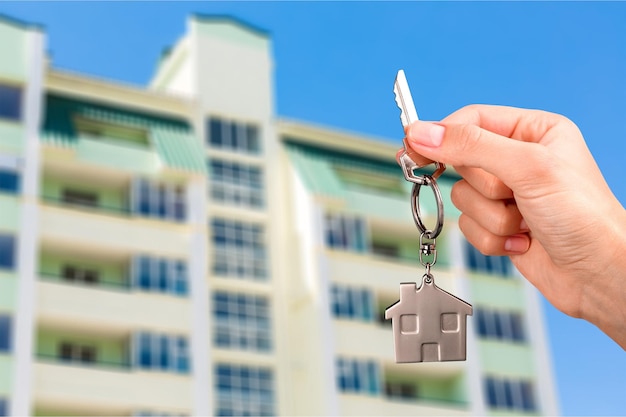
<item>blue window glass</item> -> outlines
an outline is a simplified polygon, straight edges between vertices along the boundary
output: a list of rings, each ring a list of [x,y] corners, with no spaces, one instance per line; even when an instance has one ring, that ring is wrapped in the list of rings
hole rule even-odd
[[[485,392],[487,397],[486,400],[487,404],[491,406],[492,407],[497,407],[498,405],[498,399],[495,380],[491,378],[487,378],[485,382],[486,388]]]
[[[141,333],[139,337],[139,363],[141,367],[146,368],[152,368],[152,339],[149,334],[145,333]]]
[[[0,118],[8,119],[17,121],[21,120],[22,108],[22,92],[20,88],[0,84]]]
[[[341,358],[336,358],[336,368],[337,382],[339,390],[343,392],[351,392],[368,394],[378,394],[380,389],[379,372],[377,363],[373,361],[365,361],[353,359]]]
[[[511,314],[511,323],[513,340],[521,342],[525,341],[526,337],[525,336],[523,323],[522,318],[520,314]]]
[[[247,125],[246,128],[247,148],[253,153],[259,153],[261,148],[259,134],[259,130],[256,126],[252,125]]]
[[[533,387],[531,383],[525,381],[521,382],[521,386],[522,402],[524,411],[536,411],[536,405],[533,392]]]
[[[150,194],[151,196],[150,184],[146,181],[141,181],[139,188],[139,213],[146,216],[150,215],[151,211],[151,203]]]
[[[7,352],[11,351],[12,347],[12,320],[10,316],[0,316],[0,352]]]
[[[14,237],[10,235],[4,235],[0,234],[0,269],[14,269],[15,265],[16,257],[16,249],[15,251],[16,242]]]
[[[218,291],[213,294],[213,311],[215,324],[213,338],[216,346],[246,350],[267,351],[271,349],[271,333],[269,301],[264,297]]]
[[[379,382],[378,369],[375,363],[371,361],[367,363],[367,369],[368,381],[369,385],[368,387],[369,393],[373,394],[377,394],[379,391]]]
[[[155,258],[144,256],[138,256],[138,260],[135,261],[137,266],[135,273],[136,275],[134,281],[139,288],[146,291],[167,293],[184,296],[188,294],[188,275],[187,266],[184,261],[159,258]]]
[[[0,168],[0,192],[15,194],[19,193],[20,182],[20,178],[18,174],[14,171],[9,170]]]
[[[250,366],[243,366],[224,364],[218,364],[214,369],[217,391],[215,410],[215,415],[234,416],[255,416],[274,415],[274,388],[272,372],[268,369]]]
[[[220,119],[211,118],[209,121],[209,142],[211,145],[218,146],[222,145],[224,143],[224,139],[222,133],[222,123]]]
[[[504,277],[512,277],[512,265],[509,258],[505,256],[487,256],[482,254],[468,242],[465,240],[465,249],[466,261],[468,269],[472,271],[482,273]]]
[[[182,222],[186,219],[186,195],[185,190],[181,187],[176,187],[175,191],[174,208],[174,213],[175,219]]]
[[[339,285],[335,284],[331,286],[331,307],[334,317],[354,319],[365,321],[370,321],[374,320],[373,295],[368,289],[362,289]]]
[[[169,342],[170,340],[168,336],[161,336],[159,339],[159,367],[165,370],[169,369],[170,365],[170,355]]]
[[[175,273],[176,277],[175,284],[175,290],[176,294],[183,295],[188,295],[187,270],[186,263],[181,261],[177,261],[175,265]]]
[[[267,278],[267,259],[264,241],[264,228],[254,224],[222,219],[213,219],[212,223],[213,257],[213,270],[215,274],[244,279],[252,279],[259,280]]]
[[[139,266],[139,284],[140,288],[147,290],[151,288],[151,275],[152,277],[151,268],[151,262],[150,258],[144,257],[140,257]]]
[[[190,368],[190,362],[189,351],[187,345],[187,341],[184,337],[161,334],[144,333],[139,334],[137,347],[139,354],[139,358],[138,366],[142,368],[168,372],[188,373]]]
[[[168,266],[169,262],[161,258],[158,262],[158,289],[162,292],[167,292],[168,286]]]
[[[8,414],[8,407],[9,409],[8,401],[4,398],[0,398],[0,416],[7,416]]]
[[[176,349],[177,353],[176,366],[177,371],[181,373],[188,373],[190,369],[189,359],[189,355],[187,341],[185,338],[180,337],[176,339]]]

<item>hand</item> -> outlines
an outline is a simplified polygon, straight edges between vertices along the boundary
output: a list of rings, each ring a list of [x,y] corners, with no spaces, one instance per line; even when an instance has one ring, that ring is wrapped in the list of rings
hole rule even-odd
[[[575,124],[563,116],[540,111],[494,106],[475,105],[461,109],[437,123],[416,122],[407,129],[407,138],[411,147],[425,157],[452,165],[463,178],[452,189],[452,200],[462,213],[459,219],[459,227],[472,244],[485,255],[509,255],[514,265],[556,308],[571,316],[584,318],[595,324],[626,349],[626,212],[610,190]]]

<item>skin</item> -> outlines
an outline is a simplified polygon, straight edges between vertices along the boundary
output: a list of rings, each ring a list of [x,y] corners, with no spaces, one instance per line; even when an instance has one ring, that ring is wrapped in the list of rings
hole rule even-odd
[[[541,111],[495,106],[473,105],[461,109],[437,123],[418,121],[408,127],[406,133],[409,144],[416,152],[428,158],[452,165],[463,178],[452,189],[452,201],[461,212],[458,225],[469,241],[484,255],[508,255],[515,266],[556,308],[571,316],[589,320],[626,350],[626,212],[609,188],[587,147],[581,133],[575,124],[563,116]]]

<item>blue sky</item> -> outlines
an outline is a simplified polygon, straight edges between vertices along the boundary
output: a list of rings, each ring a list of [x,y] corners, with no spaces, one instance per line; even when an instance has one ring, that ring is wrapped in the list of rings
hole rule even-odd
[[[625,163],[626,135],[626,3],[464,2],[460,3],[388,2],[183,2],[25,3],[1,2],[0,13],[43,25],[48,35],[48,47],[55,67],[143,85],[149,81],[161,50],[184,33],[186,16],[194,12],[231,15],[271,32],[275,62],[276,113],[280,115],[385,138],[400,145],[402,131],[391,85],[398,69],[405,69],[421,119],[437,120],[467,103],[486,103],[545,109],[566,115],[579,125],[598,164],[623,206],[626,201]],[[566,415],[626,415],[626,352],[594,327],[582,321],[564,316],[545,303],[546,313],[562,413]]]

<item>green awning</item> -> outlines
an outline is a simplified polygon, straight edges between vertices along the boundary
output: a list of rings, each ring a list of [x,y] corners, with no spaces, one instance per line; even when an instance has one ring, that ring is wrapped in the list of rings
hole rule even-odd
[[[155,152],[162,164],[171,168],[206,174],[206,166],[204,160],[204,150],[201,139],[197,138],[186,121],[127,110],[123,108],[119,108],[52,95],[47,95],[46,100],[45,116],[41,136],[42,141],[61,147],[76,148],[82,139],[100,139],[104,142],[120,144],[124,141],[117,138],[102,136],[87,135],[77,129],[77,119],[117,128],[144,132],[145,140],[143,144],[143,150],[147,152]],[[128,148],[141,148],[142,144],[136,141],[128,141]]]
[[[392,161],[345,153],[286,140],[285,145],[289,158],[308,189],[314,194],[343,200],[346,210],[355,213],[393,220],[412,221],[410,206],[410,196],[412,184],[404,180],[400,167]],[[444,203],[446,216],[456,217],[460,214],[450,201],[450,190],[456,178],[441,177],[438,182]],[[421,191],[420,207],[428,217],[437,215],[435,201],[430,190]],[[371,176],[370,185],[362,179]],[[353,171],[353,175],[346,175],[346,171]],[[380,186],[387,184],[387,187]]]

